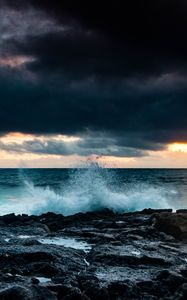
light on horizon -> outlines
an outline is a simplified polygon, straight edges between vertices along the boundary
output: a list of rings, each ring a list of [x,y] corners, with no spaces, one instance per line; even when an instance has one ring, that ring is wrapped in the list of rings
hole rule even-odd
[[[174,143],[169,146],[169,150],[173,152],[180,152],[187,153],[187,143]]]

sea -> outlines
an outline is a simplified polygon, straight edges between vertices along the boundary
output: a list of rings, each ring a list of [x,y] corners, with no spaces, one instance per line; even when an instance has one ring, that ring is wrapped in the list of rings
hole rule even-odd
[[[60,213],[66,216],[75,214],[80,212],[97,211],[107,208],[119,213],[135,211],[139,211],[145,208],[161,209],[168,208],[176,209],[187,208],[187,169],[108,169],[95,165],[87,168],[75,169],[0,169],[0,216],[11,213],[20,214],[33,214],[38,215],[49,212]]]

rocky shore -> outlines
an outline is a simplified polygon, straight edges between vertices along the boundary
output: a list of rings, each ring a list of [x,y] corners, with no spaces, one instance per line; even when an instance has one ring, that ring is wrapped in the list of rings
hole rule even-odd
[[[37,216],[17,215],[12,214],[0,217],[0,299],[5,300],[46,300],[62,300],[131,299],[170,299],[177,300],[187,299],[187,210],[182,210],[174,213],[170,210],[153,210],[149,209],[141,212],[121,214],[116,214],[108,210],[100,212],[82,213],[67,217],[50,213]]]

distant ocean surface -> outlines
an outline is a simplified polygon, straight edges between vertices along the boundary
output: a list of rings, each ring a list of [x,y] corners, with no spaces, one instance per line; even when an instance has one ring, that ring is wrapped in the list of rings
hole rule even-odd
[[[116,212],[123,212],[141,210],[145,208],[171,208],[175,209],[182,208],[187,208],[187,169],[106,169],[95,166],[87,169],[0,169],[0,215],[11,213],[20,214],[25,213],[38,215],[49,211],[66,215],[71,215],[80,212],[95,211],[106,208],[112,209]]]

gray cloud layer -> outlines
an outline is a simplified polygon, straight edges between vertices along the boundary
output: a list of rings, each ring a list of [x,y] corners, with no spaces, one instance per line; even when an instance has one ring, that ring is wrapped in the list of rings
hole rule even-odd
[[[56,133],[77,135],[82,137],[84,142],[72,144],[68,149],[66,144],[47,141],[47,145],[41,145],[37,140],[32,144],[27,141],[24,145],[24,151],[51,153],[55,152],[64,155],[76,153],[82,155],[97,154],[123,156],[137,156],[146,155],[148,150],[158,150],[163,149],[167,143],[178,141],[187,141],[186,133],[187,129],[187,80],[186,76],[187,58],[186,17],[187,7],[184,1],[140,1],[126,1],[126,7],[123,11],[121,2],[91,1],[88,8],[87,1],[80,1],[79,5],[74,1],[63,1],[63,4],[58,1],[26,1],[20,1],[4,1],[0,3],[0,17],[2,25],[0,32],[0,60],[8,57],[23,56],[34,57],[33,61],[24,64],[18,68],[11,68],[7,65],[0,65],[0,132],[3,134],[10,131],[17,131],[35,133]],[[12,149],[16,150],[16,145],[11,145]],[[7,146],[0,144],[1,148]]]
[[[77,154],[81,156],[100,155],[106,156],[129,157],[140,157],[146,155],[145,151],[139,149],[135,149],[130,147],[126,147],[118,144],[115,140],[108,138],[103,139],[101,138],[86,138],[79,141],[74,141],[68,142],[56,140],[49,137],[44,140],[41,140],[37,138],[31,141],[24,141],[22,144],[14,142],[10,143],[5,143],[0,140],[0,149],[6,151],[13,153],[33,153],[37,154],[58,155],[62,155],[64,156]]]

